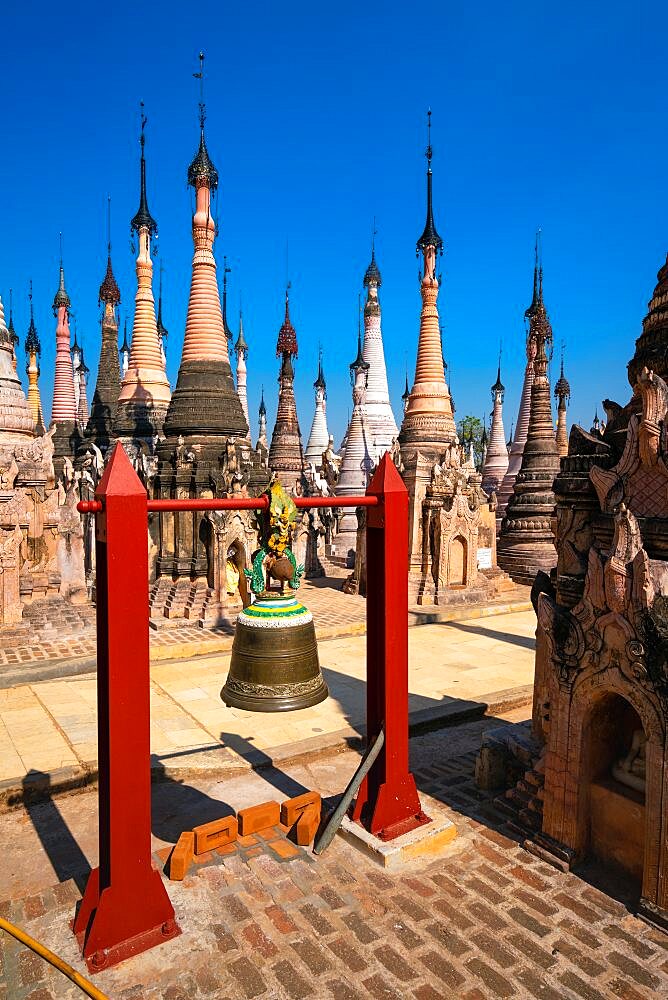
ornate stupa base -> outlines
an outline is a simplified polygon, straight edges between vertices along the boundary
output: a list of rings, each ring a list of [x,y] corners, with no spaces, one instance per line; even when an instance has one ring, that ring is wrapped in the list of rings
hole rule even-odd
[[[317,645],[312,615],[294,595],[266,592],[238,615],[229,674],[221,693],[221,698],[227,706],[255,712],[277,712],[298,710],[316,705],[328,697],[328,689],[320,670]]]

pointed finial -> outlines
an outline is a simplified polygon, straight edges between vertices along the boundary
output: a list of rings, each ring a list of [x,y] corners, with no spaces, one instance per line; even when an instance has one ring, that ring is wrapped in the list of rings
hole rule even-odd
[[[18,340],[15,334],[13,320],[13,290],[14,289],[10,288],[9,293],[9,322],[8,329],[11,333],[15,335],[15,339]]]
[[[406,367],[405,378],[405,389],[402,395],[402,400],[406,403],[410,397],[410,392],[408,380],[408,371]]]
[[[200,81],[200,99],[199,103],[200,125],[202,132],[204,128],[205,116],[204,89],[204,53],[200,50],[199,57],[199,61],[200,69],[198,73],[193,73],[193,77]]]
[[[538,268],[539,284],[538,295],[539,293],[539,300],[542,301],[543,289],[543,277],[542,254],[542,230],[539,226],[536,236],[536,263]]]
[[[431,108],[429,108],[427,114],[427,125],[428,141],[426,150],[425,154],[427,159],[429,170],[431,163],[432,156],[431,133],[431,114],[432,116]]]
[[[73,354],[77,353],[80,354],[81,350],[79,345],[77,341],[77,321],[74,315],[72,317],[72,321],[74,332],[73,342],[71,346],[71,353]]]
[[[54,315],[56,315],[59,308],[62,307],[69,309],[71,303],[65,287],[63,260],[62,251],[63,247],[62,232],[59,234],[60,252],[60,262],[59,269],[60,273],[58,290],[54,298],[53,305]]]
[[[417,243],[416,250],[418,254],[421,251],[425,252],[428,247],[433,247],[438,253],[442,253],[443,247],[443,241],[435,227],[433,216],[432,189],[432,171],[431,164],[433,153],[431,142],[431,108],[428,111],[428,143],[426,151],[427,165],[427,212],[425,228],[420,238]]]
[[[145,139],[145,128],[148,120],[144,112],[144,102],[140,101],[140,146],[141,150],[140,165],[140,207],[131,221],[131,230],[139,232],[142,227],[148,229],[150,235],[157,236],[158,229],[157,224],[151,215],[148,207],[146,189]]]
[[[127,334],[127,315],[124,321],[124,333],[123,342],[121,346],[121,352],[129,354],[130,350],[130,347],[128,343]]]
[[[107,202],[107,241],[108,255],[111,256],[111,238],[110,231],[111,201],[111,197],[112,196],[108,195]]]

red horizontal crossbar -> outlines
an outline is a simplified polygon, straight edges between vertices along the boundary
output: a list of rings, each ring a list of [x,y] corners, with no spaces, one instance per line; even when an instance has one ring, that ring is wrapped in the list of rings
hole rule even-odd
[[[266,496],[256,498],[241,497],[237,498],[188,499],[176,500],[168,499],[147,501],[148,512],[163,511],[231,510],[263,510],[268,508],[269,502]],[[372,495],[348,497],[294,497],[297,508],[317,508],[370,507],[379,505],[379,497]],[[79,502],[76,509],[81,513],[97,513],[103,510],[102,502],[97,500]]]
[[[268,497],[262,496],[255,498],[251,497],[198,499],[192,498],[177,500],[178,499],[148,500],[147,505],[147,511],[180,511],[215,510],[263,510],[269,507]]]

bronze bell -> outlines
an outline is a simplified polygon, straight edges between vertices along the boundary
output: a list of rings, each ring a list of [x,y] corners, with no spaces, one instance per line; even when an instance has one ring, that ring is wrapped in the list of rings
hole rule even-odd
[[[226,705],[249,711],[268,712],[290,711],[310,707],[323,701],[329,694],[320,670],[316,637],[311,613],[295,596],[304,569],[297,565],[289,544],[297,512],[294,502],[275,479],[268,491],[270,505],[260,532],[262,547],[253,555],[252,571],[244,571],[257,599],[240,613],[237,620],[229,673],[220,695]],[[278,589],[271,589],[271,580],[278,582]]]

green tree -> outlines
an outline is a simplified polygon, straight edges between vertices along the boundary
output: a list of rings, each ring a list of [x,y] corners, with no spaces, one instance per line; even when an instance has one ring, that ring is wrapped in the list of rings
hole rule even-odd
[[[462,418],[457,424],[457,431],[460,442],[464,444],[467,459],[471,440],[473,441],[476,468],[480,470],[482,463],[482,446],[483,424],[481,420],[475,416],[469,415]]]

